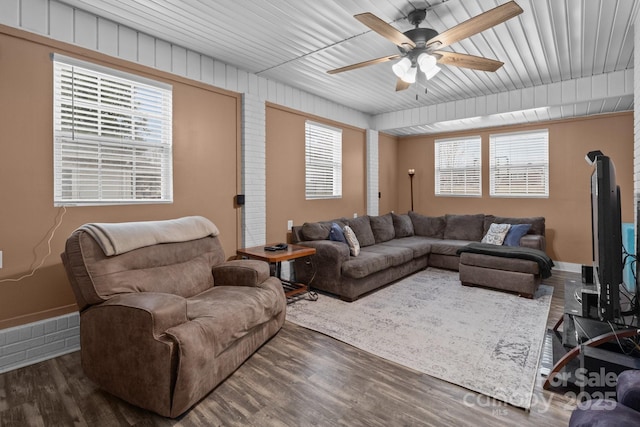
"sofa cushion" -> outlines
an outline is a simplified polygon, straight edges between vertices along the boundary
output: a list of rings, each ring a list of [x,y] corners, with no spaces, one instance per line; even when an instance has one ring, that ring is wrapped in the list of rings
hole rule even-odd
[[[330,224],[317,222],[312,223],[304,223],[301,229],[302,237],[306,240],[312,241],[315,240],[327,240],[329,237],[330,228]]]
[[[373,273],[379,272],[392,266],[391,259],[383,254],[367,251],[361,251],[360,256],[352,258],[342,264],[342,274],[345,276],[356,279],[365,277]]]
[[[393,222],[395,234],[395,238],[409,237],[414,235],[414,230],[412,221],[408,214],[399,215],[392,212],[391,214]]]
[[[412,222],[415,235],[438,238],[443,239],[446,224],[444,216],[436,217],[430,217],[410,211],[408,214]]]
[[[502,245],[511,227],[511,224],[502,224],[492,223],[489,229],[480,242],[487,243],[497,245]]]
[[[457,251],[458,249],[467,245],[473,241],[459,240],[443,240],[438,242],[433,242],[431,245],[431,253],[433,254],[446,255],[457,256]]]
[[[387,214],[382,216],[371,216],[369,217],[371,229],[374,237],[375,243],[380,243],[388,241],[395,237],[395,231],[393,221],[391,214]]]
[[[471,252],[463,252],[460,256],[460,262],[466,265],[498,270],[509,271],[539,275],[540,271],[538,264],[534,261],[523,259],[500,257],[490,255],[470,253]]]
[[[397,238],[381,244],[376,246],[393,246],[411,249],[413,252],[413,258],[416,258],[428,255],[431,250],[431,246],[432,242],[441,242],[441,239],[437,239],[418,236],[412,236],[408,237],[402,238]]]
[[[479,242],[485,233],[484,230],[484,224],[485,214],[466,215],[456,215],[449,214],[445,215],[446,225],[444,232],[444,239],[451,240],[466,240]]]
[[[545,235],[545,217],[524,217],[520,218],[514,217],[502,217],[491,215],[486,215],[484,222],[484,229],[486,233],[491,223],[505,223],[514,225],[515,224],[531,224],[531,227],[527,234]]]
[[[504,240],[503,245],[508,246],[520,246],[520,239],[528,232],[531,227],[531,224],[512,224]]]
[[[370,252],[377,253],[383,255],[388,258],[392,266],[396,266],[401,265],[410,261],[413,259],[413,250],[409,248],[406,248],[398,246],[392,246],[381,244],[376,244],[363,249],[362,252]]]
[[[375,239],[371,228],[369,216],[365,215],[357,218],[349,219],[348,224],[351,228],[355,234],[359,242],[361,248],[375,244]]]
[[[346,241],[349,247],[350,253],[352,256],[357,257],[360,253],[361,248],[358,240],[355,234],[351,228],[347,225],[343,230]]]
[[[83,297],[78,305],[97,304],[119,294],[134,292],[157,292],[173,294],[187,298],[197,294],[213,286],[212,267],[224,262],[224,254],[218,237],[209,237],[187,242],[166,243],[139,248],[119,255],[107,257],[97,242],[86,231],[78,230],[68,239],[65,250],[70,267],[74,269],[74,273],[78,282],[78,296]],[[167,277],[181,278],[179,280],[167,280]]]
[[[191,322],[196,322],[199,326],[199,332],[203,337],[202,344],[213,350],[212,356],[216,357],[239,339],[257,326],[269,321],[282,309],[282,305],[279,301],[280,297],[274,287],[270,286],[260,287],[217,286],[188,299],[187,300],[187,316]],[[203,347],[202,351],[208,351]]]

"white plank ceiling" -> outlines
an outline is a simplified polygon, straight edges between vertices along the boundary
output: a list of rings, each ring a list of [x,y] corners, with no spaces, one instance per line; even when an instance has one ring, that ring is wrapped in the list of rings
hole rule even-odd
[[[441,32],[507,1],[504,0],[335,0],[213,0],[62,0],[68,5],[97,15],[166,41],[209,56],[248,72],[322,97],[376,117],[393,115],[402,112],[474,99],[479,103],[495,94],[523,92],[524,96],[542,87],[570,81],[579,83],[598,76],[633,69],[633,26],[640,2],[635,0],[516,0],[525,12],[506,22],[450,46],[446,50],[497,59],[506,64],[494,73],[443,66],[443,71],[426,84],[415,84],[406,91],[396,92],[392,61],[334,75],[326,74],[327,70],[399,52],[394,45],[353,18],[354,13],[371,12],[403,32],[412,28],[406,17],[414,8],[428,8],[427,18],[421,25]],[[498,107],[492,115],[487,109],[461,116],[455,123],[441,123],[433,118],[405,121],[403,126],[390,124],[381,128],[396,134],[432,133],[446,130],[481,127],[499,120],[504,124],[629,110],[633,109],[632,89],[612,94],[607,91],[591,90],[589,96],[573,96],[575,102],[563,102],[542,110],[536,102],[528,102],[537,109]]]

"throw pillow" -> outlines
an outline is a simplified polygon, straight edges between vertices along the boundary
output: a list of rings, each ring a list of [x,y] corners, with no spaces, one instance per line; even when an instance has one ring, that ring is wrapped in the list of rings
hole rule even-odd
[[[510,246],[520,246],[520,240],[524,235],[528,233],[529,229],[531,228],[531,224],[513,224],[510,228],[504,240],[503,245]]]
[[[415,235],[442,239],[444,235],[444,231],[446,226],[445,218],[444,216],[434,217],[430,217],[410,211],[408,215],[411,219]]]
[[[376,243],[380,243],[388,241],[395,237],[395,231],[393,221],[391,214],[387,214],[380,216],[369,216],[370,224],[374,237]]]
[[[332,222],[331,228],[329,234],[329,240],[334,241],[341,242],[347,244],[344,234],[340,225],[334,222],[333,224]]]
[[[358,240],[353,230],[349,226],[345,226],[343,230],[344,235],[350,250],[351,255],[355,257],[359,255],[360,251],[360,245]]]
[[[375,239],[371,228],[369,216],[365,215],[357,218],[349,219],[348,224],[349,226],[355,234],[358,240],[361,247],[371,246],[371,245],[375,244]]]
[[[511,226],[510,224],[500,224],[492,223],[486,235],[482,238],[481,242],[496,245],[502,245],[505,238]]]
[[[395,231],[395,238],[409,237],[414,235],[414,228],[410,217],[406,214],[400,215],[393,213],[391,213],[392,218]]]
[[[545,217],[498,217],[496,216],[492,222],[499,223],[508,223],[513,225],[518,224],[530,224],[531,228],[527,234],[545,235]]]

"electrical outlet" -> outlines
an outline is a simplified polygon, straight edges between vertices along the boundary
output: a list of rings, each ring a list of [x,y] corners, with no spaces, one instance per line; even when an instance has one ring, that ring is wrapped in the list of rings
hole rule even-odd
[[[2,258],[3,253],[4,252],[0,251],[0,268],[2,268],[3,264],[3,256]]]
[[[357,212],[356,214],[355,212],[353,215],[353,218],[357,218],[358,216]]]
[[[288,220],[287,223],[287,230],[290,231],[292,230],[293,224],[293,220]]]

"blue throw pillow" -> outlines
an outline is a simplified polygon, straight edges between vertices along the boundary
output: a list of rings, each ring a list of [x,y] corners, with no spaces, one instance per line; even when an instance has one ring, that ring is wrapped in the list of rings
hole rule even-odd
[[[513,224],[510,228],[504,240],[503,245],[508,246],[520,246],[519,242],[521,238],[530,230],[532,224]]]
[[[347,242],[343,232],[341,228],[336,222],[332,223],[329,235],[329,239],[332,241],[336,241],[341,242],[347,244]]]

